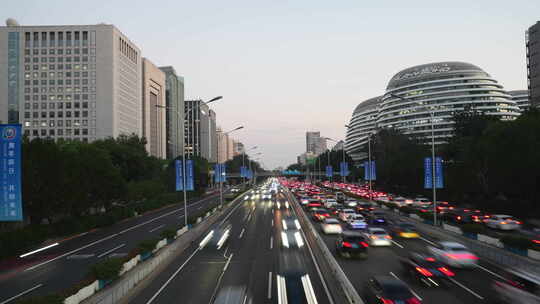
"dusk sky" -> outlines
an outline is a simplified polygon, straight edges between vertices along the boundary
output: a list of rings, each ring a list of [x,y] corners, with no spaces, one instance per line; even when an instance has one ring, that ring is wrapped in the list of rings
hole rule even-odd
[[[309,130],[320,131],[325,136],[337,139],[344,139],[345,128],[356,105],[364,100],[382,94],[389,79],[400,70],[415,65],[439,61],[465,61],[481,67],[509,90],[526,88],[525,30],[540,19],[540,0],[488,1],[368,1],[317,1],[313,0],[281,1],[180,1],[101,1],[20,0],[0,2],[0,9],[3,19],[12,17],[22,25],[51,25],[113,23],[142,50],[142,54],[159,66],[171,65],[185,78],[187,98],[208,99],[221,94],[225,98],[211,106],[217,112],[218,124],[227,130],[242,124],[246,129],[232,133],[248,147],[258,146],[266,169],[296,163],[296,156],[305,151],[305,132]]]

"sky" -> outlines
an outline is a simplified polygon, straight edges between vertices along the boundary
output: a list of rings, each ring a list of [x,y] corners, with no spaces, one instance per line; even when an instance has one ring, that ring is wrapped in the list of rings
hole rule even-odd
[[[525,30],[540,19],[540,0],[527,0],[379,1],[344,0],[332,1],[306,0],[194,1],[176,0],[144,1],[106,0],[19,0],[0,2],[0,17],[16,19],[21,25],[114,24],[142,50],[142,54],[159,66],[172,65],[185,79],[185,97],[207,99],[221,95],[225,98],[211,105],[217,114],[218,124],[227,131],[241,125],[245,128],[230,134],[248,147],[256,146],[265,167],[270,169],[295,163],[296,157],[306,150],[305,131],[320,131],[322,135],[338,140],[345,138],[345,128],[355,107],[362,101],[382,94],[390,78],[401,70],[415,65],[440,61],[465,61],[481,67],[509,90],[526,88]]]

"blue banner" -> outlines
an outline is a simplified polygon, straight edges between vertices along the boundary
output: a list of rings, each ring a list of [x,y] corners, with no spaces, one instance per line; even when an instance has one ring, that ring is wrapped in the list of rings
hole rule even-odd
[[[246,178],[247,176],[247,167],[243,166],[241,166],[240,171],[241,176],[242,178]]]
[[[363,165],[364,169],[364,179],[367,180],[372,180],[370,181],[376,180],[376,165],[375,161],[371,161],[371,163],[367,162],[369,161],[364,161]]]
[[[176,191],[182,191],[184,190],[183,169],[182,162],[179,160],[175,160],[175,164],[176,180]]]
[[[327,166],[326,167],[326,177],[332,177],[333,175],[333,167],[329,165]]]
[[[215,182],[217,183],[226,181],[226,175],[225,164],[216,164],[215,167]]]
[[[347,176],[349,175],[348,164],[347,162],[341,162],[340,165],[340,175],[343,176]]]
[[[189,158],[186,162],[186,190],[189,191],[194,191],[194,161],[190,159]]]
[[[442,158],[440,157],[436,157],[435,160],[435,182],[436,188],[440,189],[443,188],[444,185],[443,180],[443,167]]]
[[[433,175],[432,158],[427,156],[424,160],[424,188],[429,189],[433,189]],[[444,184],[443,175],[443,166],[441,157],[435,157],[435,188],[439,189],[443,188]]]
[[[9,124],[7,125],[0,125],[0,162],[1,166],[0,187],[0,221],[23,221],[22,205],[21,184],[21,125],[17,124]]]

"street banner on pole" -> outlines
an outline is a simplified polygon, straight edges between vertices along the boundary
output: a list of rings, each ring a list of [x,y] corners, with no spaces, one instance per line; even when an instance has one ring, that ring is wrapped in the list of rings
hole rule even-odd
[[[326,177],[332,177],[333,175],[333,167],[329,165],[327,166],[326,167]]]
[[[376,165],[375,161],[371,161],[371,163],[367,162],[369,161],[364,161],[363,165],[364,169],[364,179],[367,180],[372,180],[370,181],[376,180]]]
[[[247,177],[246,170],[247,168],[245,166],[241,166],[240,169],[240,175],[242,178],[246,178]]]
[[[215,183],[217,183],[221,182],[221,168],[220,164],[215,164],[214,169],[214,177]]]
[[[347,176],[349,175],[348,164],[347,162],[340,162],[340,175],[343,176]]]
[[[194,191],[194,161],[190,159],[189,159],[187,160],[186,161],[186,190],[189,191]]]
[[[8,124],[6,125],[0,125],[0,164],[2,173],[0,176],[0,221],[23,221],[22,206],[21,183],[21,125],[17,124]]]
[[[427,157],[425,158],[424,159],[424,188],[427,189],[432,189],[433,187],[432,167],[432,159],[431,157]]]
[[[441,189],[444,187],[443,168],[442,158],[440,157],[436,157],[435,160],[435,185],[437,189]]]
[[[182,161],[180,160],[175,160],[175,164],[176,180],[176,191],[183,191],[183,172]]]
[[[220,172],[221,175],[220,180],[222,182],[226,182],[226,165],[224,164],[219,164],[221,165]]]

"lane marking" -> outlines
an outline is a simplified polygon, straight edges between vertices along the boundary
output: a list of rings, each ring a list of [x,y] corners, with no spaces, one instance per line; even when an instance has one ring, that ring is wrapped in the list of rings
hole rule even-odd
[[[395,241],[393,240],[390,241],[399,247],[403,249],[405,247]]]
[[[97,240],[81,247],[68,252],[46,261],[25,269],[24,271],[29,271],[37,268],[62,258],[65,257],[94,245],[105,241],[124,233],[142,226],[155,221],[166,216],[173,214],[184,209],[185,208],[181,208],[164,214],[155,218],[126,229],[108,236],[99,240]],[[211,198],[206,198],[198,202],[188,205],[188,208],[195,205],[202,203],[206,201]]]
[[[270,249],[273,249],[273,236],[271,236],[270,241]]]
[[[23,258],[25,257],[41,251],[54,247],[60,244],[58,242],[35,250],[21,255],[20,254],[19,258]]]
[[[422,301],[422,299],[413,289],[409,287],[409,289],[411,292],[412,293],[421,301]],[[392,272],[390,272],[391,275],[397,279],[401,281],[403,281],[398,277]]]
[[[127,244],[123,243],[125,244],[122,244],[103,253],[99,255],[98,254],[98,258],[100,258],[116,250],[125,246]]]
[[[199,249],[203,249],[210,240],[212,237],[214,233],[213,229],[212,231],[210,231],[200,243],[199,245]]]
[[[199,250],[200,249],[196,249],[181,266],[174,272],[171,276],[160,288],[150,299],[146,304],[148,304],[152,303],[167,286],[176,276],[184,267],[193,257]]]
[[[307,274],[301,277],[301,279],[304,290],[304,291],[308,304],[318,304],[315,293],[312,286],[311,281],[308,274]]]
[[[269,272],[268,279],[268,296],[267,294],[268,299],[271,299],[272,293],[272,272]]]
[[[148,231],[150,232],[150,233],[160,229],[161,228],[165,226],[165,224],[163,224],[161,225],[156,227]]]
[[[481,269],[487,272],[492,275],[497,277],[506,281],[507,279],[502,276],[495,273],[484,267],[477,264],[476,263],[476,267]]]
[[[95,254],[83,254],[79,255],[72,255],[67,257],[66,259],[83,259],[90,258],[95,256]]]
[[[242,238],[245,231],[245,228],[243,228],[239,236],[240,240]]]
[[[438,245],[433,242],[423,237],[421,237],[419,238],[426,242],[434,246],[436,246]]]
[[[272,228],[274,225],[274,220],[272,218],[271,223]]]
[[[454,279],[450,277],[447,278],[454,283],[470,293],[476,297],[482,300],[484,299],[484,298],[470,289],[465,286]]]
[[[14,296],[5,300],[1,302],[0,303],[1,304],[5,304],[13,300],[31,292],[32,291],[43,286],[43,284],[39,284],[35,286]]]
[[[223,271],[224,273],[227,269],[234,254],[235,253],[231,253],[231,254],[228,259],[226,263],[225,264],[224,269],[223,267]]]

